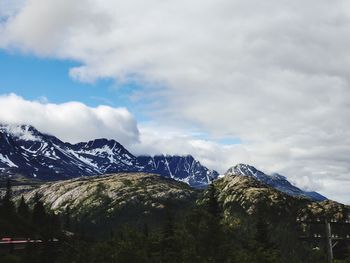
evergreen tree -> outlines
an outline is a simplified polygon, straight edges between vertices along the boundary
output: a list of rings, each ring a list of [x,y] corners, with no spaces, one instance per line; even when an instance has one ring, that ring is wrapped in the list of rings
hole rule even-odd
[[[223,251],[224,239],[223,241],[224,235],[224,231],[223,227],[221,223],[223,213],[217,198],[217,192],[216,187],[213,181],[212,181],[208,189],[207,212],[207,216],[204,217],[204,229],[206,229],[203,236],[204,240],[203,248],[205,248],[203,252],[206,256],[209,261],[217,262],[221,262],[225,256],[226,251]]]
[[[186,219],[185,223],[181,229],[181,244],[185,245],[183,254],[184,262],[239,262],[241,263],[246,262],[255,263],[243,246],[248,247],[250,242],[250,236],[242,235],[237,238],[236,230],[240,226],[235,224],[234,231],[231,223],[233,218],[223,220],[223,212],[222,207],[218,199],[217,184],[212,183],[206,192],[204,205],[199,205],[193,209]],[[244,228],[239,231],[246,233]]]
[[[17,211],[18,215],[24,219],[27,220],[30,214],[29,208],[25,201],[23,194],[20,201],[20,202],[18,206]]]
[[[15,208],[14,204],[12,200],[12,187],[10,177],[7,178],[6,187],[6,191],[5,195],[2,200],[2,212],[5,217],[10,218],[15,214]]]
[[[172,209],[169,205],[166,209],[165,221],[163,226],[162,233],[161,247],[162,255],[162,260],[165,262],[174,262],[176,255],[177,251],[175,251],[176,244],[175,235],[175,230],[174,215]]]
[[[148,238],[149,236],[149,227],[147,222],[144,222],[143,227],[143,234],[145,238]]]
[[[41,227],[45,225],[46,223],[46,218],[47,216],[45,208],[43,203],[40,199],[39,194],[36,192],[34,199],[34,205],[32,215],[32,220],[33,224],[39,227]]]
[[[256,232],[255,239],[261,246],[265,248],[269,248],[270,247],[270,243],[269,236],[268,226],[266,222],[261,214],[259,214],[257,219],[256,228]]]
[[[66,230],[70,231],[72,230],[71,217],[71,213],[70,208],[68,205],[65,210],[64,216],[63,227]]]
[[[219,221],[221,220],[222,214],[219,203],[217,197],[217,193],[216,188],[214,183],[213,182],[209,185],[208,194],[208,203],[207,205],[209,214],[216,220]]]

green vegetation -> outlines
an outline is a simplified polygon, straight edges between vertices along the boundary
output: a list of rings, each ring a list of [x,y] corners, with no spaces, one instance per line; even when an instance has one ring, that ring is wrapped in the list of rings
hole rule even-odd
[[[23,240],[29,238],[32,240],[40,240],[40,249],[37,243],[28,243],[19,256],[14,245],[1,245],[0,250],[0,262],[54,262],[58,255],[56,249],[52,245],[52,241],[56,238],[62,239],[64,237],[62,230],[59,216],[51,212],[46,210],[43,203],[38,195],[36,195],[32,208],[28,206],[23,196],[21,198],[17,205],[17,207],[13,199],[10,180],[7,180],[6,195],[0,200],[0,237],[19,238]]]
[[[236,182],[234,187],[231,179],[219,180],[200,193],[195,192],[183,184],[148,175],[136,175],[129,175],[129,180],[122,176],[116,177],[93,178],[84,184],[79,180],[43,186],[17,199],[13,199],[10,181],[7,182],[6,193],[1,200],[0,209],[0,236],[23,237],[44,241],[39,245],[27,245],[25,249],[16,251],[0,250],[0,263],[13,262],[87,263],[121,262],[189,262],[286,263],[325,263],[325,248],[313,249],[319,245],[298,240],[298,226],[294,216],[295,211],[305,206],[305,200],[297,200],[287,198],[273,191],[254,184],[255,193],[248,190],[238,195],[238,191],[248,186],[251,182]],[[348,248],[344,244],[341,252],[337,252],[337,262],[342,263],[350,261]],[[79,206],[76,187],[87,190],[81,193]],[[261,199],[265,202],[257,202],[256,195]],[[237,192],[232,191],[238,186]],[[54,238],[60,241],[53,242]]]

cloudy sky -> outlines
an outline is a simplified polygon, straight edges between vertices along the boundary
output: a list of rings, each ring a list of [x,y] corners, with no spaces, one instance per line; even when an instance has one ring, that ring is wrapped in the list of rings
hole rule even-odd
[[[100,137],[116,138],[135,154],[147,153],[192,154],[204,164],[221,172],[238,163],[249,163],[266,172],[279,172],[304,189],[316,190],[330,198],[350,204],[350,1],[311,0],[307,1],[261,0],[148,0],[113,1],[101,0],[0,0],[0,121],[16,123],[27,122],[64,140],[73,142]]]

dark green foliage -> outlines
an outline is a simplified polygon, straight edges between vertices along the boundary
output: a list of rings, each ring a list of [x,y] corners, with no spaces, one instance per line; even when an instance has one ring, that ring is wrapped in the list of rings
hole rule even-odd
[[[24,198],[23,195],[22,195],[19,205],[18,204],[17,212],[20,217],[26,220],[30,217],[30,214],[29,207],[26,203]]]
[[[47,219],[46,216],[47,216],[43,202],[41,201],[39,196],[37,192],[34,199],[34,205],[32,215],[32,223],[37,226],[39,227],[44,225]]]
[[[272,245],[269,237],[270,235],[267,222],[266,223],[266,219],[263,218],[259,213],[258,218],[256,224],[256,232],[255,239],[258,243],[263,245],[263,247],[267,249],[271,247]]]
[[[63,225],[64,229],[68,230],[66,231],[71,231],[72,229],[72,225],[71,212],[69,206],[67,206],[65,210],[65,213],[61,216],[63,216]]]
[[[167,262],[173,262],[177,255],[176,246],[175,229],[174,214],[170,207],[166,208],[166,215],[164,224],[161,235],[161,255],[162,261]]]
[[[18,252],[9,245],[6,247],[0,247],[0,262],[54,262],[58,255],[57,246],[51,241],[55,238],[61,239],[63,238],[59,216],[47,211],[40,200],[39,196],[36,196],[34,205],[32,210],[27,204],[22,196],[17,206],[17,208],[12,200],[11,185],[8,183],[6,194],[1,201],[0,212],[0,237],[9,237],[15,239],[24,239],[41,240],[41,243],[29,243]]]
[[[98,208],[94,211],[98,216],[94,222],[92,217],[72,217],[68,206],[60,216],[46,209],[38,194],[32,204],[29,208],[22,196],[16,210],[12,198],[11,184],[9,182],[6,195],[1,201],[0,212],[7,211],[0,214],[0,233],[15,236],[35,238],[43,241],[42,246],[32,245],[27,246],[25,250],[18,254],[0,254],[0,262],[39,262],[62,263],[138,263],[173,262],[204,263],[208,262],[235,263],[302,263],[324,262],[325,256],[322,249],[313,251],[313,246],[299,240],[294,219],[287,214],[273,215],[262,203],[257,206],[256,213],[252,215],[245,212],[239,204],[232,201],[229,208],[224,209],[218,198],[218,191],[215,184],[211,184],[208,190],[199,200],[203,201],[189,207],[178,202],[174,203],[168,199],[164,208],[156,211],[147,210],[140,204],[129,205],[118,210],[105,219]],[[344,251],[344,256],[340,262],[350,262]],[[103,195],[103,187],[99,185],[98,194]],[[55,238],[60,239],[58,243],[51,242]],[[108,204],[110,200],[102,199]],[[145,213],[150,211],[154,214]]]
[[[222,211],[219,204],[217,197],[217,191],[215,186],[214,183],[211,183],[208,190],[208,195],[207,208],[208,212],[215,220],[220,221],[220,220],[222,216]]]
[[[1,201],[1,207],[2,211],[1,211],[5,216],[6,217],[11,218],[15,212],[15,208],[14,204],[12,200],[12,191],[11,182],[10,178],[7,178],[6,187],[6,191],[5,195]]]

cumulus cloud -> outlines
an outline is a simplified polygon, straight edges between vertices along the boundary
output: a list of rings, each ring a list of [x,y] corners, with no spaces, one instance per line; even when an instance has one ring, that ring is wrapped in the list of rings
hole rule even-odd
[[[78,102],[71,102],[60,104],[56,104],[39,101],[32,101],[26,100],[14,94],[0,95],[0,123],[19,124],[28,124],[32,125],[43,132],[55,135],[62,140],[75,143],[76,142],[86,141],[98,138],[106,138],[115,139],[127,146],[138,141],[139,132],[137,127],[137,123],[131,113],[127,110],[123,108],[114,108],[107,106],[99,106],[95,108],[90,107]]]
[[[336,186],[342,187],[350,183],[350,123],[349,49],[350,43],[350,4],[348,0],[333,1],[325,0],[297,1],[221,0],[162,1],[158,0],[143,1],[139,0],[127,1],[87,0],[81,1],[27,0],[19,12],[0,25],[0,47],[7,49],[13,48],[43,56],[72,59],[81,62],[81,66],[70,70],[71,76],[77,80],[90,82],[102,77],[110,77],[120,81],[138,81],[146,84],[144,90],[132,95],[135,101],[152,102],[152,107],[147,107],[148,114],[156,121],[167,127],[196,127],[216,138],[225,137],[240,138],[245,149],[226,153],[231,161],[249,160],[263,170],[282,172],[301,186],[314,188],[331,197],[349,203],[349,199],[339,195]],[[200,153],[208,143],[200,142],[201,146],[194,147],[196,140],[191,139],[186,148]],[[169,140],[162,147],[172,145]]]

